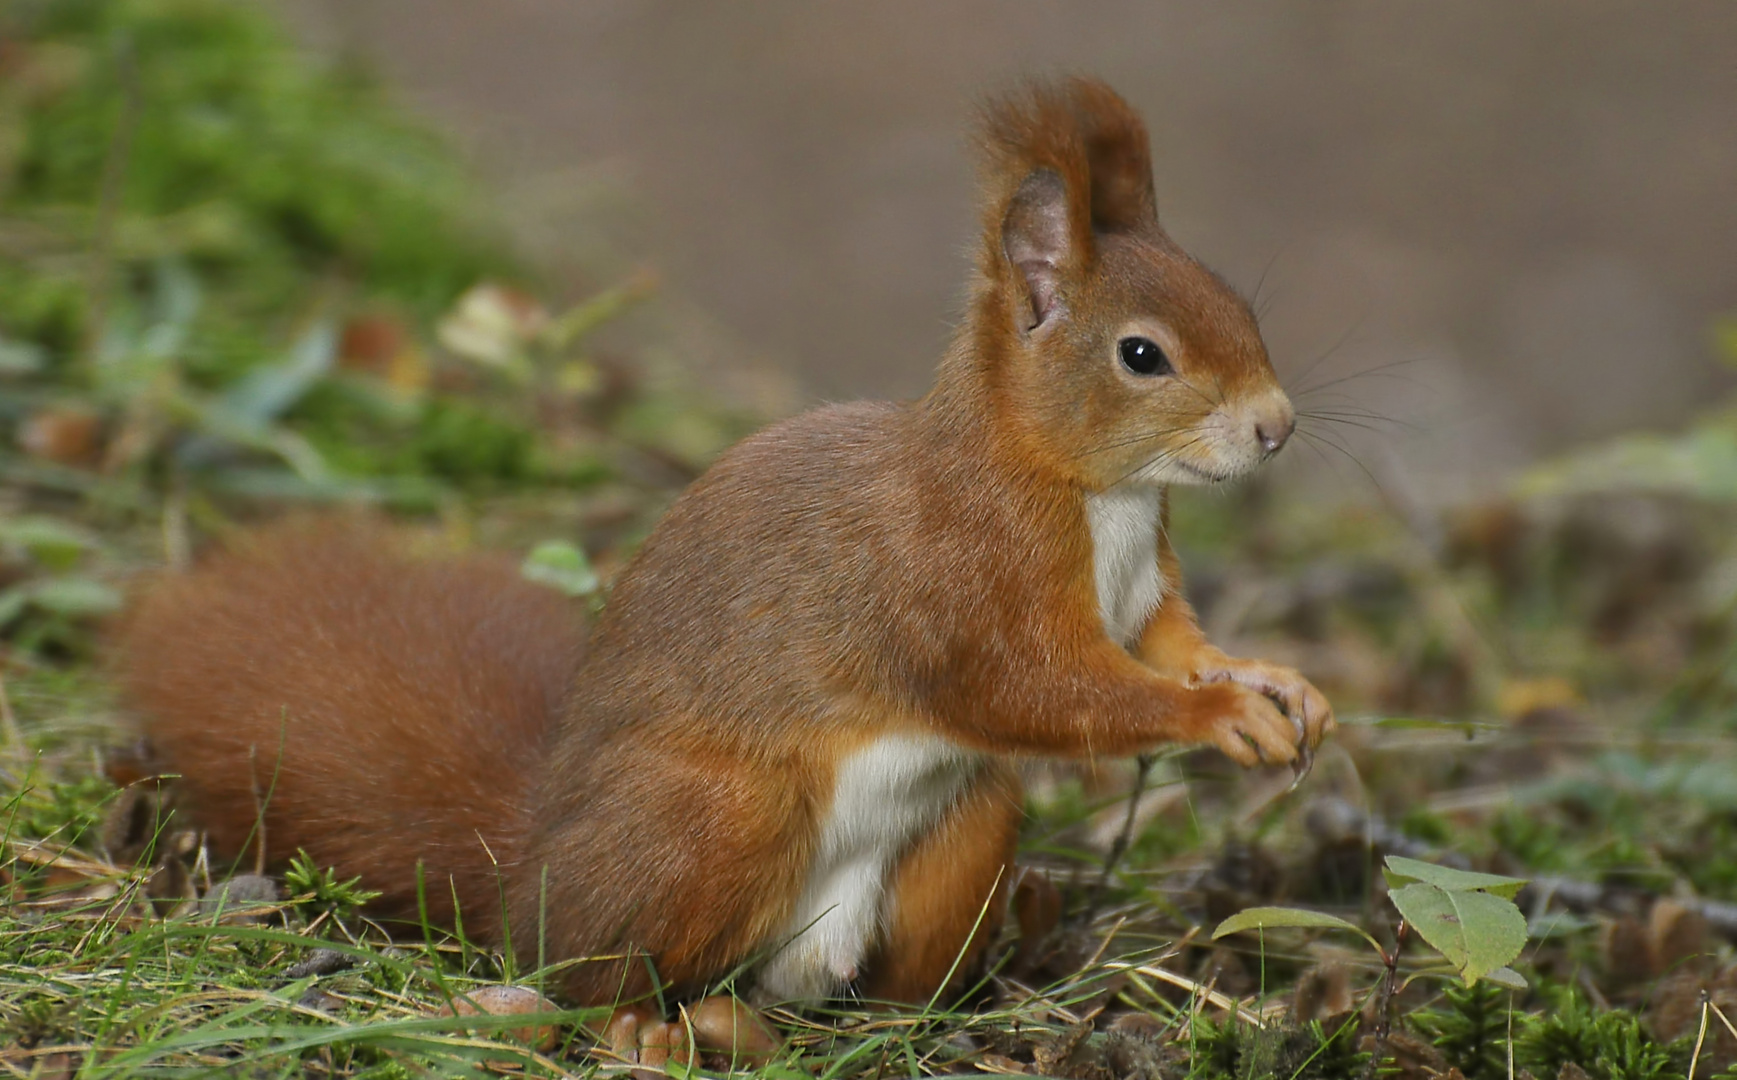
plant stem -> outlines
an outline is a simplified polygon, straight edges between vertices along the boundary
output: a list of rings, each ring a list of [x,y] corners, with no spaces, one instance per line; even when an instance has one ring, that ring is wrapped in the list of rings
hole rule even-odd
[[[1383,954],[1384,971],[1374,1003],[1374,1045],[1364,1073],[1365,1080],[1373,1080],[1388,1052],[1388,1042],[1391,1031],[1390,1013],[1392,1000],[1396,992],[1399,959],[1407,936],[1408,927],[1403,919],[1398,925],[1393,948]]]
[[[1081,918],[1083,922],[1089,923],[1096,913],[1111,878],[1131,844],[1136,823],[1138,808],[1151,770],[1156,760],[1156,755],[1144,754],[1136,757],[1137,773],[1128,798],[1123,823],[1106,857]]]

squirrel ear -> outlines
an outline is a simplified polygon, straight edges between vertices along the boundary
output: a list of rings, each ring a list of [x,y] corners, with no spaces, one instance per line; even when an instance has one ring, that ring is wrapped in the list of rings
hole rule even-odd
[[[1001,230],[1002,249],[1024,284],[1030,307],[1030,320],[1023,329],[1029,331],[1040,326],[1051,316],[1056,306],[1061,265],[1068,259],[1070,226],[1066,183],[1060,174],[1050,169],[1037,169],[1024,179],[1008,203]]]
[[[1085,78],[1070,79],[1071,95],[1087,160],[1091,192],[1091,216],[1093,227],[1101,232],[1126,232],[1152,225],[1156,220],[1156,203],[1147,132],[1139,116],[1123,98],[1100,80]]]

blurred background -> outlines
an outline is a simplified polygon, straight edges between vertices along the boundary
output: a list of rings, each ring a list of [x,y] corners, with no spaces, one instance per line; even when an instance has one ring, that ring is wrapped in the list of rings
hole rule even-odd
[[[1737,1018],[1737,4],[1319,0],[1260,3],[936,3],[694,5],[533,0],[0,0],[0,808],[0,892],[69,912],[59,946],[42,933],[0,935],[0,1060],[30,1039],[98,1041],[127,1027],[97,995],[48,987],[31,1029],[8,1004],[7,972],[56,971],[83,938],[73,905],[118,882],[190,882],[198,837],[162,852],[137,841],[139,753],[105,671],[104,631],[134,586],[273,516],[338,508],[388,514],[436,548],[501,550],[587,611],[681,489],[739,437],[818,400],[920,394],[956,317],[975,224],[967,129],[979,97],[1030,73],[1095,72],[1116,85],[1150,121],[1162,216],[1176,238],[1257,301],[1279,371],[1308,415],[1290,449],[1249,483],[1178,495],[1173,534],[1207,632],[1230,651],[1297,665],[1333,699],[1344,724],[1301,789],[1284,772],[1233,773],[1215,752],[1172,753],[1152,766],[1033,769],[1025,857],[1059,891],[1065,932],[1040,925],[1014,961],[1022,979],[1072,979],[1110,933],[1163,946],[1247,906],[1286,901],[1336,912],[1393,941],[1378,859],[1392,853],[1530,879],[1524,994],[1417,984],[1403,998],[1416,1078],[1509,1076],[1494,1035],[1507,1002],[1523,1010],[1520,1064],[1542,1078],[1619,1044],[1657,1064],[1597,1078],[1683,1076],[1687,1039],[1711,1000]],[[1372,960],[1290,937],[1260,955],[1193,936],[1163,961],[1173,976],[1235,996],[1314,985],[1374,987]],[[1737,1066],[1737,1034],[1713,1028],[1710,1062]]]
[[[1030,73],[1093,72],[1111,81],[1150,121],[1163,217],[1174,236],[1250,295],[1260,288],[1265,327],[1281,371],[1334,376],[1402,361],[1405,378],[1360,380],[1355,393],[1367,407],[1416,425],[1384,448],[1455,490],[1578,439],[1681,419],[1737,379],[1716,362],[1708,327],[1737,301],[1737,10],[1721,0],[1693,0],[1660,10],[1619,0],[1514,5],[1501,0],[1236,4],[1108,3],[1090,7],[898,0],[869,5],[755,4],[751,18],[730,7],[540,0],[280,0],[313,48],[376,62],[397,97],[460,137],[541,257],[559,261],[611,237],[617,254],[649,260],[722,331],[707,363],[745,354],[794,375],[807,396],[909,396],[922,392],[953,317],[975,223],[966,129],[980,96]]]

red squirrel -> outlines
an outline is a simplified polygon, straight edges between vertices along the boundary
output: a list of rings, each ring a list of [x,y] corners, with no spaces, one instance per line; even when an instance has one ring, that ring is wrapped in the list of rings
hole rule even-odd
[[[557,984],[577,1003],[618,1003],[661,983],[688,992],[741,969],[764,999],[817,1000],[851,989],[876,999],[925,1001],[980,951],[999,924],[1023,810],[1017,758],[1129,756],[1169,743],[1213,743],[1242,765],[1295,761],[1335,726],[1327,700],[1295,670],[1227,656],[1202,638],[1167,537],[1168,484],[1210,484],[1245,474],[1281,449],[1295,424],[1247,302],[1173,242],[1157,221],[1146,131],[1131,107],[1101,82],[1079,79],[1026,87],[989,105],[982,124],[984,224],[966,316],[928,395],[914,402],[828,405],[771,426],[729,450],[677,500],[617,580],[590,628],[558,597],[484,558],[414,559],[383,534],[305,525],[266,532],[144,592],[125,629],[125,697],[219,854],[238,855],[258,824],[274,859],[298,851],[381,892],[381,916],[417,919],[419,886],[431,916],[526,957],[568,962]]]

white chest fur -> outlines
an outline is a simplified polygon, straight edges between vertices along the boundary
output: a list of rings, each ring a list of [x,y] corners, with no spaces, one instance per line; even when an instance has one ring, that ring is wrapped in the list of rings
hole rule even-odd
[[[1157,559],[1162,493],[1156,486],[1125,484],[1088,497],[1086,506],[1094,553],[1094,575],[1101,616],[1108,636],[1123,647],[1132,647],[1162,596],[1164,586]]]
[[[775,1000],[818,999],[837,992],[856,977],[867,952],[880,932],[886,907],[885,884],[897,858],[916,837],[934,827],[955,802],[978,769],[978,756],[937,737],[900,735],[880,738],[842,762],[836,775],[832,803],[825,817],[802,894],[792,917],[773,944],[778,950],[761,969],[757,986],[761,996]]]

